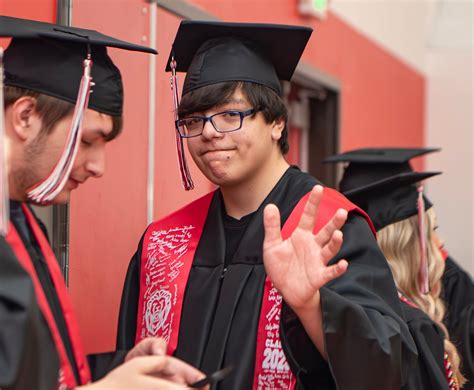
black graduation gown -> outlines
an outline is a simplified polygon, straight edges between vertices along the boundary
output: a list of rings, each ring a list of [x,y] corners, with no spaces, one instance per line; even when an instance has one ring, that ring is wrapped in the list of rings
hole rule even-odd
[[[402,315],[400,304],[388,264],[381,253],[370,229],[363,217],[354,214],[350,216],[343,230],[345,243],[334,262],[341,258],[349,259],[349,268],[345,275],[320,290],[326,344],[328,355],[328,364],[321,356],[306,334],[300,322],[288,306],[283,305],[281,320],[281,340],[291,369],[296,375],[299,389],[336,389],[336,382],[339,389],[399,389],[415,359],[416,349]],[[222,211],[222,196],[218,191],[212,200],[202,236],[196,252],[185,293],[176,356],[208,373],[225,366],[234,366],[234,371],[218,385],[218,389],[252,389],[255,362],[256,338],[265,277],[262,255],[263,229],[263,207],[269,203],[275,203],[279,208],[284,223],[298,202],[317,183],[314,178],[293,167],[288,169],[257,211],[250,222],[230,265],[224,270],[225,244]],[[118,348],[131,348],[135,339],[140,267],[141,242],[131,261],[126,278],[121,305],[117,343]]]
[[[417,365],[411,372],[409,376],[408,382],[403,388],[403,390],[419,390],[423,389],[436,390],[449,390],[448,382],[446,376],[444,364],[444,335],[441,329],[422,311],[402,301],[402,307],[405,318],[411,334],[416,344],[418,354]]]
[[[21,266],[3,237],[0,237],[0,388],[4,390],[51,390],[57,386],[59,367],[59,361],[49,329],[41,314],[38,304],[35,298],[34,286],[28,274]]]
[[[47,265],[35,238],[27,225],[25,217],[20,203],[11,201],[11,219],[31,258],[37,275],[44,292],[59,331],[69,359],[72,364],[73,371],[77,382],[79,377],[77,365],[74,356],[65,320],[53,282]],[[104,376],[111,370],[123,362],[127,351],[122,350],[120,351],[111,352],[100,354],[95,354],[87,356],[91,371],[91,376],[93,381],[100,379]],[[46,229],[44,225],[36,216],[31,208],[30,208],[38,223],[47,238],[48,237]],[[48,332],[51,343],[54,343],[50,332]]]
[[[447,308],[447,314],[445,320],[450,336],[451,341],[455,343],[461,356],[461,368],[462,372],[467,378],[470,381],[464,385],[466,389],[470,389],[474,388],[474,285],[473,280],[450,256],[446,260],[446,265],[442,280],[443,288],[443,295]]]

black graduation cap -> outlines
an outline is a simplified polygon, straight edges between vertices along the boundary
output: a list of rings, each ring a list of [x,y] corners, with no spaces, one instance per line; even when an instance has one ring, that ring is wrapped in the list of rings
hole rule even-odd
[[[5,85],[31,90],[70,102],[75,105],[74,112],[63,152],[51,173],[26,191],[29,199],[38,203],[46,203],[51,201],[60,193],[68,179],[77,153],[81,137],[83,115],[87,107],[108,115],[119,116],[123,112],[123,88],[120,72],[107,54],[107,46],[129,50],[156,53],[154,49],[133,44],[110,37],[95,31],[3,16],[0,16],[0,37],[12,37],[11,42],[3,56],[2,66],[5,72]],[[0,89],[4,89],[2,83],[0,79]]]
[[[181,21],[181,23],[173,44],[166,71],[171,71],[170,63],[173,56],[176,61],[176,72],[187,72],[183,88],[183,95],[193,90],[204,86],[227,81],[246,81],[265,85],[281,95],[281,89],[279,80],[290,80],[298,63],[312,32],[310,27],[269,24],[192,21]]]
[[[437,148],[363,148],[325,158],[324,162],[341,162],[350,163],[346,166],[342,179],[339,184],[339,190],[347,197],[366,211],[372,220],[376,229],[379,230],[386,226],[417,214],[418,210],[417,202],[418,198],[418,183],[430,177],[441,174],[441,172],[414,172],[409,161],[413,158],[441,150]],[[425,211],[433,205],[424,196]]]
[[[4,16],[0,16],[0,37],[13,37],[12,41],[4,53],[5,83],[7,85],[28,89],[68,101],[74,104],[77,98],[80,81],[83,73],[83,62],[90,50],[92,62],[92,77],[95,85],[89,99],[89,108],[114,116],[122,115],[123,105],[123,90],[120,72],[107,54],[106,46],[134,51],[138,51],[156,54],[155,50],[148,47],[137,45],[110,37],[96,31]]]

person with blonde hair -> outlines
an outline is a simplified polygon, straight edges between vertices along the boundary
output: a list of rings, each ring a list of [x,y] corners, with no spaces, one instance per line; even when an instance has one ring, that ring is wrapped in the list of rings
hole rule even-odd
[[[414,172],[409,163],[409,159],[438,150],[436,149],[413,149],[380,148],[376,149],[359,149],[328,158],[326,162],[349,162],[339,186],[342,193],[367,212],[374,224],[377,234],[377,241],[391,268],[407,322],[418,349],[418,364],[404,389],[459,389],[466,381],[460,370],[461,364],[459,354],[455,346],[450,340],[449,333],[443,321],[446,314],[446,307],[441,296],[442,280],[445,264],[438,242],[435,238],[436,216],[431,203],[423,194],[422,181],[441,172]]]

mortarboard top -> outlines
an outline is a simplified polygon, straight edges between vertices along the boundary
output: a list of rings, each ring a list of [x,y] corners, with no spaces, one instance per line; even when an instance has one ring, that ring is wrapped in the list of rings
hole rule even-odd
[[[148,47],[137,45],[110,37],[96,31],[4,16],[0,16],[0,37],[11,37],[12,41],[4,53],[5,79],[5,84],[31,90],[65,100],[75,104],[83,71],[83,62],[87,55],[89,45],[93,62],[92,71],[92,77],[95,85],[89,99],[89,108],[111,115],[117,116],[122,114],[123,100],[123,90],[120,72],[107,54],[106,46],[133,51],[138,51],[157,54],[155,50]]]
[[[417,202],[418,196],[417,183],[442,172],[416,172],[410,167],[409,159],[440,150],[436,148],[367,148],[359,149],[332,156],[323,161],[328,162],[349,162],[344,172],[343,177],[339,184],[339,190],[347,197],[366,211],[372,220],[377,230],[417,214]],[[424,196],[425,209],[429,209],[433,204]]]
[[[435,152],[440,150],[440,148],[362,148],[331,156],[323,160],[326,162],[374,163],[381,164],[398,163],[396,164],[408,163],[411,159],[430,153]]]
[[[166,71],[171,71],[170,62],[173,56],[176,61],[176,72],[187,72],[183,88],[183,95],[191,91],[204,86],[227,81],[245,81],[265,85],[281,95],[281,89],[279,80],[290,80],[298,63],[312,32],[310,27],[269,24],[190,21],[182,21],[175,38]]]

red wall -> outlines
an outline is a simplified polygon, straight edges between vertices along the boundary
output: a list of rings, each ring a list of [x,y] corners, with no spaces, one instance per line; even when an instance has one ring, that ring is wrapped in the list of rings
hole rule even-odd
[[[31,19],[47,22],[54,22],[56,18],[56,0],[0,0],[0,15]]]

